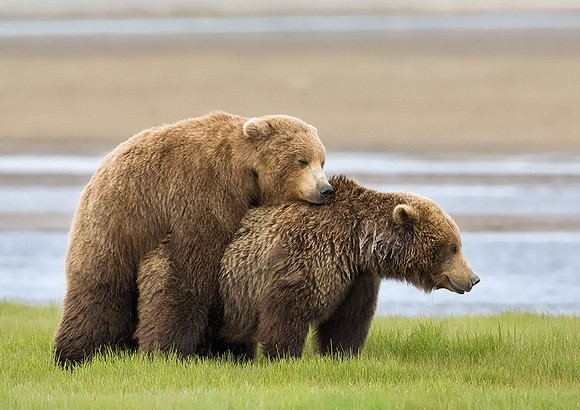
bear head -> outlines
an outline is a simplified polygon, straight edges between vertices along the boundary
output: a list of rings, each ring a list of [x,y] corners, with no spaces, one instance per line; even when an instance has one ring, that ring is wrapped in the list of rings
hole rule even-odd
[[[302,201],[318,204],[325,202],[334,192],[325,175],[323,169],[326,154],[325,149],[319,138],[316,128],[297,118],[284,115],[271,115],[250,119],[243,124],[243,134],[253,146],[252,168],[256,176],[260,190],[262,205],[274,205],[287,202]]]
[[[403,193],[390,193],[378,194],[362,190],[363,194],[359,201],[364,203],[364,216],[359,239],[360,250],[367,267],[381,277],[401,280],[427,292],[442,288],[461,294],[469,292],[479,279],[470,266],[462,251],[462,243],[459,229],[451,217],[447,214],[433,201],[420,195]],[[343,196],[340,179],[331,179],[338,192],[333,201]]]
[[[479,277],[474,273],[462,251],[462,243],[459,230],[454,220],[434,202],[427,198],[412,194],[408,196],[408,200],[395,206],[392,212],[392,222],[395,229],[395,243],[400,247],[397,251],[400,266],[405,266],[403,276],[406,281],[428,292],[434,289],[444,288],[460,294],[470,291],[474,285],[480,281]]]

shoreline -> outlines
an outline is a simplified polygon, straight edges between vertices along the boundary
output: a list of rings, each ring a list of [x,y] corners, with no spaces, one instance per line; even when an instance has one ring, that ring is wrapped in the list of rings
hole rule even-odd
[[[506,156],[464,157],[404,156],[385,153],[339,152],[330,151],[327,156],[326,175],[346,174],[363,185],[382,192],[414,192],[434,199],[453,217],[464,232],[526,233],[543,232],[559,232],[575,235],[580,233],[580,214],[573,204],[577,202],[580,183],[580,157],[532,156]],[[80,194],[101,162],[105,154],[91,155],[66,155],[61,152],[54,154],[28,154],[0,155],[0,193],[5,199],[0,205],[0,232],[15,231],[30,231],[43,232],[68,230]]]

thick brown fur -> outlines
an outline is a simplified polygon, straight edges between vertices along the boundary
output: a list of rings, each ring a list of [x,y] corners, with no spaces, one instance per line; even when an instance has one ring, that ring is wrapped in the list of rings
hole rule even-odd
[[[150,321],[143,324],[138,336],[147,349],[174,350],[185,357],[195,353],[206,337],[209,307],[216,303],[218,266],[224,250],[250,206],[298,201],[322,202],[331,189],[322,171],[325,153],[315,128],[296,118],[285,116],[268,116],[250,119],[219,112],[146,130],[120,145],[108,155],[83,192],[72,226],[66,261],[67,286],[63,315],[55,340],[55,355],[60,364],[73,364],[84,360],[103,348],[135,347],[134,335],[137,324],[137,271],[145,255],[160,245],[163,249],[165,261],[173,270],[171,294],[164,294]]]
[[[460,233],[454,221],[432,201],[419,195],[402,193],[380,193],[363,187],[341,175],[330,180],[337,194],[327,205],[296,204],[258,208],[249,211],[224,255],[219,279],[221,296],[224,304],[224,323],[219,333],[220,345],[231,348],[233,354],[253,359],[259,342],[266,356],[275,357],[282,355],[301,356],[309,326],[314,326],[318,349],[321,354],[338,353],[343,355],[358,354],[364,345],[376,305],[380,281],[384,278],[404,281],[427,292],[441,287],[460,293],[468,291],[479,281],[462,254]]]

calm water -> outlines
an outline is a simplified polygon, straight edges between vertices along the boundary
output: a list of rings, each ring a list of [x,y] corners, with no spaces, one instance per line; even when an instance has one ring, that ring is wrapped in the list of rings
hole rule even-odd
[[[457,295],[441,289],[427,295],[416,289],[403,284],[385,281],[381,290],[378,311],[383,314],[423,315],[488,313],[514,309],[557,314],[580,314],[580,158],[520,157],[502,157],[455,160],[407,157],[384,154],[352,153],[329,153],[327,173],[348,173],[370,187],[385,191],[411,191],[431,197],[459,221],[465,221],[462,227],[465,254],[482,281],[469,294]],[[83,186],[103,157],[61,156],[0,156],[0,298],[37,303],[60,302],[64,294],[64,259],[67,243],[67,230]],[[519,223],[506,229],[498,229],[497,221],[517,219]],[[539,230],[537,221],[544,221]]]
[[[438,31],[446,31],[541,30],[580,29],[580,13],[556,13],[488,12],[486,13],[423,13],[376,15],[292,16],[240,17],[214,17],[99,19],[35,20],[22,20],[4,21],[0,26],[0,39],[21,38],[56,37],[117,36],[207,34],[234,33],[296,33],[383,32]]]

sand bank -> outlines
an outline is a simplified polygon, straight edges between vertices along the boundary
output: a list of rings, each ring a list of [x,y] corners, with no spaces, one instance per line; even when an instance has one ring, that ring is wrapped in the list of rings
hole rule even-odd
[[[219,109],[248,116],[276,113],[294,114],[316,125],[325,144],[332,150],[381,150],[420,153],[580,153],[580,31],[561,30],[553,32],[440,32],[332,34],[323,35],[303,34],[189,36],[13,40],[0,42],[0,149],[5,152],[24,150],[74,150],[108,149],[142,129]]]

